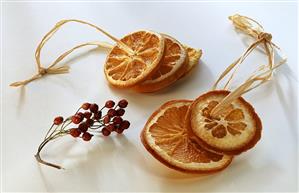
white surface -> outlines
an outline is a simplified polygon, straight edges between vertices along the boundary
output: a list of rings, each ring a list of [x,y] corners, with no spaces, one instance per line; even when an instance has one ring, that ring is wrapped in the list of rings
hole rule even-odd
[[[3,103],[2,110],[2,163],[3,191],[52,191],[159,191],[163,192],[174,191],[226,191],[245,191],[250,192],[267,191],[296,191],[297,183],[297,139],[298,135],[297,110],[297,90],[298,86],[297,61],[297,8],[295,3],[4,3],[3,9],[2,70]],[[283,49],[289,58],[288,64],[278,70],[273,81],[246,95],[245,98],[253,104],[263,121],[263,137],[254,149],[237,157],[225,171],[214,175],[204,176],[182,174],[166,167],[154,159],[150,154],[146,152],[139,139],[139,134],[147,118],[160,105],[170,99],[192,99],[209,89],[221,71],[245,50],[244,36],[236,33],[227,17],[237,12],[254,18],[264,25],[266,31],[273,34],[273,41]],[[185,44],[203,49],[203,55],[200,65],[187,77],[168,89],[154,94],[141,94],[109,88],[103,74],[102,66],[105,58],[105,53],[96,50],[84,49],[69,57],[67,61],[71,66],[71,74],[50,76],[27,85],[25,89],[8,87],[9,83],[30,77],[35,71],[34,51],[42,36],[58,21],[67,18],[76,18],[89,21],[102,27],[117,37],[121,37],[127,33],[140,29],[150,29],[172,35]],[[126,117],[132,122],[131,126],[124,136],[112,136],[108,138],[96,137],[88,144],[67,136],[47,146],[43,154],[44,158],[63,165],[67,169],[61,171],[37,164],[33,156],[52,120],[57,115],[71,115],[82,102],[89,101],[101,104],[109,98],[116,99],[127,98],[130,103]],[[78,43],[93,40],[108,40],[104,36],[85,26],[70,23],[60,31],[42,52],[42,61],[45,67],[60,53]],[[265,61],[263,54],[257,53],[249,59],[254,63]],[[249,61],[245,66],[252,69]]]

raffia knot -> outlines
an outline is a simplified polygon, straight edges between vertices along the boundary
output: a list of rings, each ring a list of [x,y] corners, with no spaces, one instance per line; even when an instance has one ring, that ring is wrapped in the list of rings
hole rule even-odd
[[[262,32],[258,35],[258,39],[264,39],[269,42],[272,40],[272,35],[270,33]]]
[[[39,70],[39,74],[42,76],[48,73],[47,70],[47,69],[41,67]]]

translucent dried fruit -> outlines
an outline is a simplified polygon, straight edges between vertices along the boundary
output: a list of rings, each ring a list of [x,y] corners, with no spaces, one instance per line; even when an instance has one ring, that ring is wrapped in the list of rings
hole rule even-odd
[[[185,71],[185,66],[188,62],[188,58],[187,53],[183,45],[172,37],[165,34],[161,34],[165,37],[165,44],[163,57],[160,61],[158,70],[144,81],[133,88],[140,92],[153,92],[159,90],[168,86],[173,83],[181,77]]]
[[[126,88],[131,87],[141,82],[153,73],[159,67],[159,62],[163,56],[164,46],[164,38],[160,34],[150,31],[138,31],[124,37],[120,41],[130,48],[130,50],[126,50],[118,45],[112,48],[112,49],[108,55],[105,63],[104,70],[106,78],[110,84],[120,88]]]
[[[259,140],[261,136],[261,131],[262,127],[261,122],[258,116],[251,105],[242,98],[240,97],[231,104],[224,108],[218,113],[215,115],[211,116],[212,109],[224,99],[230,92],[222,90],[211,91],[202,95],[195,100],[190,108],[190,118],[192,131],[197,138],[199,143],[206,148],[216,152],[233,155],[239,154],[253,147]]]
[[[205,149],[194,141],[192,136],[188,133],[185,122],[185,116],[192,101],[184,100],[177,100],[173,101],[170,101],[161,106],[156,112],[154,112],[148,120],[141,134],[142,143],[145,147],[154,157],[167,166],[174,169],[185,172],[200,173],[215,172],[223,169],[231,163],[232,156],[222,155],[211,152]]]

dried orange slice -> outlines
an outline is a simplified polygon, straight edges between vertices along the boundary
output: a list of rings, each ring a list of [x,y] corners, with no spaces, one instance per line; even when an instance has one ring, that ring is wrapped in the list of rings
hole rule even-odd
[[[182,78],[190,72],[199,62],[199,60],[202,55],[202,50],[200,49],[195,49],[185,45],[185,47],[184,45],[186,52],[187,50],[188,59],[189,57],[188,63],[185,64],[185,70],[181,77],[179,78]]]
[[[174,169],[185,172],[198,173],[206,173],[220,171],[229,165],[232,160],[232,156],[216,154],[206,150],[188,137],[186,128],[185,126],[184,117],[187,112],[189,105],[191,105],[192,101],[186,100],[173,100],[175,101],[170,101],[161,106],[157,111],[153,113],[147,122],[141,134],[141,139],[144,146],[154,157],[167,166]]]
[[[165,43],[164,54],[160,62],[158,70],[149,77],[146,80],[139,84],[134,87],[135,90],[141,92],[153,92],[159,90],[168,86],[173,83],[182,76],[185,70],[184,66],[188,63],[188,59],[187,54],[185,48],[181,45],[182,44],[170,36],[169,36],[165,34],[161,34],[163,35],[165,39]]]
[[[121,39],[120,41],[130,48],[132,52],[129,52],[125,50],[119,45],[114,46],[108,55],[104,67],[104,71],[106,78],[110,84],[120,88],[124,88],[131,87],[143,81],[155,71],[158,67],[160,61],[163,55],[164,47],[164,38],[160,34],[150,31],[139,31],[128,35]]]
[[[226,96],[231,92],[222,90],[208,92],[202,95],[194,101],[190,108],[191,110],[191,114],[190,119],[192,132],[198,139],[199,144],[208,149],[217,152],[230,155],[236,155],[253,147],[258,142],[261,137],[262,124],[260,119],[255,112],[253,107],[241,97],[237,99],[231,104],[220,112],[216,117],[211,117],[210,114],[211,110]]]

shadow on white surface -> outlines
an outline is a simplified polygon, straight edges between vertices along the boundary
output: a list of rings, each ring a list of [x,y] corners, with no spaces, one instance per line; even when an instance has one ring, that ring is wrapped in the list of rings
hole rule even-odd
[[[87,143],[79,139],[77,140],[71,140],[67,139],[54,143],[44,152],[48,151],[48,153],[43,153],[43,159],[51,161],[47,159],[57,160],[61,159],[63,160],[61,164],[66,170],[57,170],[44,165],[38,164],[38,170],[43,183],[46,190],[50,192],[57,191],[70,191],[75,189],[78,191],[103,191],[99,186],[99,182],[108,181],[114,179],[108,179],[104,176],[108,175],[104,172],[106,167],[110,167],[110,172],[118,176],[122,175],[119,171],[124,169],[132,172],[130,175],[136,171],[136,167],[143,167],[144,164],[143,155],[129,139],[124,135],[113,135],[109,137],[105,137],[100,135],[93,138],[93,140]],[[58,182],[50,176],[57,175],[57,172],[66,179],[65,181],[74,183],[73,187],[67,186],[62,189],[57,190],[55,184]],[[72,176],[82,176],[80,183],[76,182],[77,178],[72,178]],[[123,186],[122,182],[114,182],[118,186]],[[88,180],[84,179],[84,176],[89,176]],[[136,177],[139,174],[135,173]],[[112,190],[115,187],[111,187]]]
[[[278,77],[273,80],[275,84],[277,94],[282,105],[281,105],[283,109],[285,114],[287,115],[286,118],[287,119],[290,126],[291,127],[288,127],[298,145],[297,139],[298,133],[298,119],[297,121],[298,114],[298,110],[297,108],[293,108],[294,106],[298,107],[298,80],[287,64],[278,69],[279,71],[280,72],[274,75]],[[284,88],[287,86],[289,88]],[[294,109],[295,111],[292,110]]]

